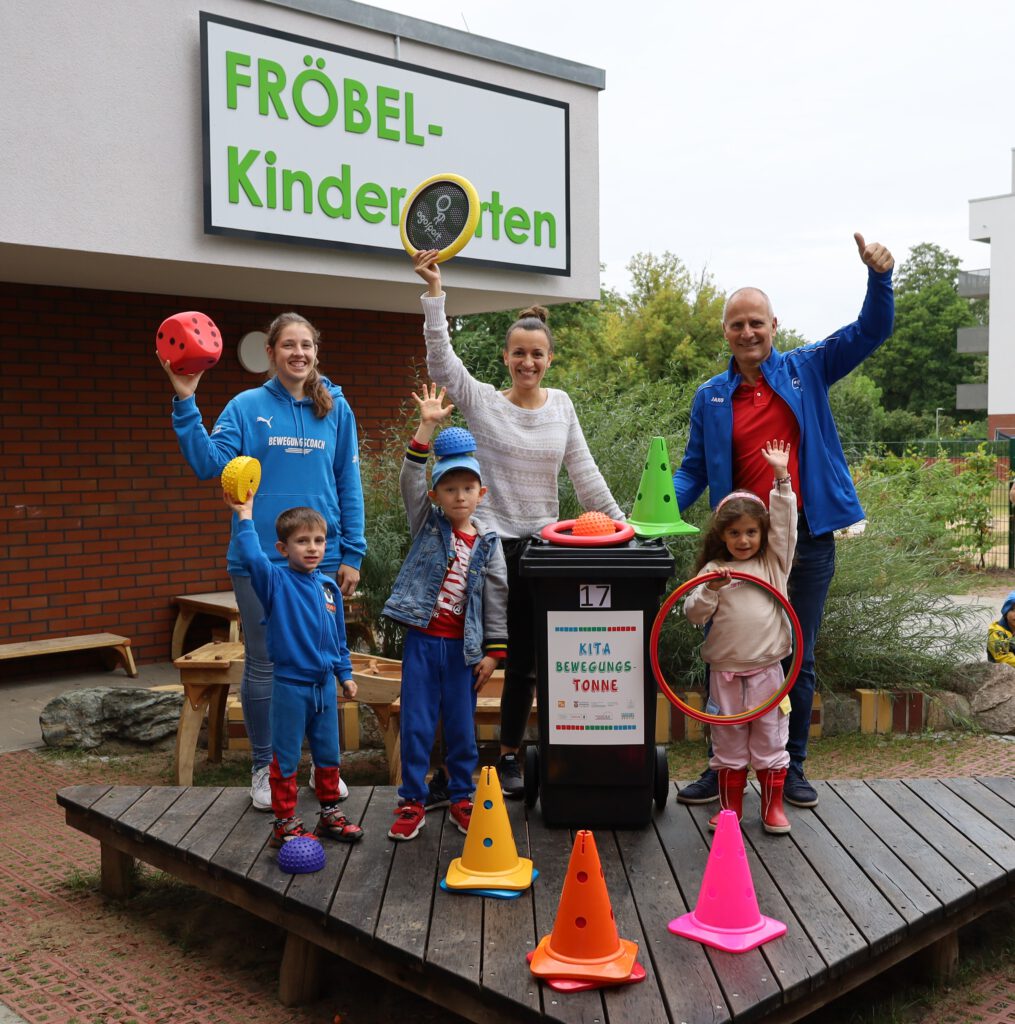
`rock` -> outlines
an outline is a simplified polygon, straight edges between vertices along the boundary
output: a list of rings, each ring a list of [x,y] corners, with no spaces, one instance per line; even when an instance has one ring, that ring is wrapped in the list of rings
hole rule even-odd
[[[114,739],[149,745],[176,733],[183,699],[182,693],[157,692],[142,688],[122,687],[97,687],[69,691],[51,700],[42,710],[39,721],[46,746],[95,748],[106,740]]]
[[[1002,663],[983,662],[964,663],[957,666],[945,681],[945,689],[972,698],[981,688],[997,679],[1008,678],[1015,685],[1015,668]]]
[[[822,736],[830,736],[859,731],[860,725],[860,710],[858,701],[851,696],[845,696],[822,690]]]
[[[1015,670],[1006,665],[994,665],[993,667],[1007,670],[1004,674],[1000,673],[976,691],[969,703],[976,724],[987,731],[998,734],[1015,734]]]
[[[931,695],[928,702],[926,728],[932,732],[937,732],[959,728],[967,728],[973,717],[968,699],[961,694],[950,691],[938,691]]]

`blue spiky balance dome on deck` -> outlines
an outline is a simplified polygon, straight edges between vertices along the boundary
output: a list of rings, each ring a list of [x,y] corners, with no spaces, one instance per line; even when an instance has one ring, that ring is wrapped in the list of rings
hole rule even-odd
[[[300,836],[289,840],[284,843],[278,853],[278,865],[281,870],[291,874],[312,873],[320,870],[325,866],[326,860],[325,853],[322,845],[318,840],[305,836]]]

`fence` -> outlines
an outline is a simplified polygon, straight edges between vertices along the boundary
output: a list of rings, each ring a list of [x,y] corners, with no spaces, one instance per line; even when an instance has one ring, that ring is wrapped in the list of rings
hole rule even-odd
[[[871,456],[921,457],[930,460],[947,459],[955,463],[980,449],[995,459],[995,482],[986,501],[987,527],[992,535],[993,543],[982,553],[982,566],[989,569],[1015,569],[1015,508],[1008,499],[1011,482],[1015,476],[1015,438],[997,441],[927,439],[901,442],[844,442],[846,457],[852,466]],[[961,545],[972,552],[977,545],[973,526],[959,525],[958,530]],[[978,553],[975,557],[978,565],[981,557]]]

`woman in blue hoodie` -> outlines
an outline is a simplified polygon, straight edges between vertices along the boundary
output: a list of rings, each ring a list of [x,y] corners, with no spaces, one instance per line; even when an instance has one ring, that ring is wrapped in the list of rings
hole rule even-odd
[[[321,513],[327,525],[327,547],[320,569],[337,581],[345,597],[355,592],[365,550],[363,497],[359,471],[358,441],[355,417],[340,388],[318,373],[319,331],[298,313],[282,313],[269,327],[266,347],[273,375],[262,386],[239,393],[226,405],[210,433],[205,428],[194,397],[202,374],[182,375],[173,373],[168,362],[162,364],[174,387],[172,422],[182,453],[200,480],[216,478],[230,460],[243,454],[260,460],[263,478],[254,502],[253,521],[262,549],[274,562],[285,562],[275,547],[275,519],[284,509],[303,504]],[[246,730],[251,742],[253,769],[251,796],[255,809],[271,809],[268,773],[272,752],[269,718],[273,669],[266,642],[263,610],[238,555],[234,515],[227,561],[244,632],[245,656],[241,695]]]

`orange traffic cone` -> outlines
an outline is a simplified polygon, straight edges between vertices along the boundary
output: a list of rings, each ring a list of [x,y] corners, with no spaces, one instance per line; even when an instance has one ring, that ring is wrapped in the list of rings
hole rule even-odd
[[[535,976],[547,978],[564,978],[616,982],[627,980],[632,975],[638,951],[637,943],[619,938],[600,860],[592,832],[582,829],[576,835],[552,932],[541,939],[532,957],[529,968]]]
[[[695,910],[678,917],[668,924],[669,931],[728,952],[745,952],[784,934],[787,929],[786,924],[761,915],[751,876],[737,814],[732,810],[721,810]]]
[[[529,858],[519,858],[496,769],[492,767],[483,767],[481,772],[462,856],[451,861],[445,881],[448,889],[524,890],[531,885],[533,878],[533,863]]]

